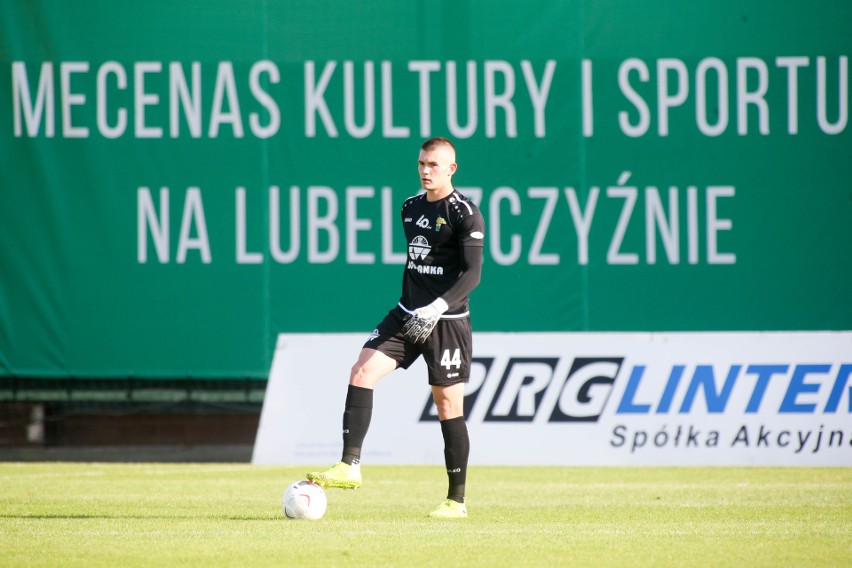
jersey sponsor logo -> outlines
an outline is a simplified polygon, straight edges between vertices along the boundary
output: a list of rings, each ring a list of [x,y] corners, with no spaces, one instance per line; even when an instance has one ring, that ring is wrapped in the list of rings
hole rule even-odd
[[[376,339],[380,336],[379,330],[378,329],[374,329],[372,333],[370,335],[367,341],[368,342],[374,341]]]
[[[482,239],[484,238],[484,234],[479,231],[475,231],[470,234],[471,239],[472,238],[477,239]]]
[[[439,266],[419,265],[412,261],[409,261],[407,268],[411,270],[416,270],[419,274],[436,275],[444,275],[443,267]]]
[[[418,235],[413,238],[410,243],[408,248],[409,256],[412,260],[422,260],[430,253],[431,247],[425,237]]]

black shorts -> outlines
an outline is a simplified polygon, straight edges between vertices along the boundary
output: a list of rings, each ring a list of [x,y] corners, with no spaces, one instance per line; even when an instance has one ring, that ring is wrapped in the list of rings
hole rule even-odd
[[[472,355],[472,331],[470,318],[466,316],[461,318],[441,318],[425,343],[416,345],[405,340],[401,333],[406,312],[398,306],[389,312],[379,324],[363,347],[377,350],[397,361],[398,365],[406,370],[421,354],[429,370],[429,385],[447,386],[459,383],[465,383],[469,381]]]

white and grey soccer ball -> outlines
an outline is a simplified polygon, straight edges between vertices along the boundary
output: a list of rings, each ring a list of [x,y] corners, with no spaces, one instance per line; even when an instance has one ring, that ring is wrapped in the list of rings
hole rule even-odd
[[[292,483],[285,491],[283,497],[283,509],[285,516],[291,519],[306,519],[317,520],[323,517],[327,508],[327,497],[322,487],[306,480],[302,480]]]

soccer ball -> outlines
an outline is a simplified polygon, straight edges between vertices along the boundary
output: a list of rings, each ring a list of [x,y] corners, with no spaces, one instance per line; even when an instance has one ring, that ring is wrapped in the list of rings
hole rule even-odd
[[[292,483],[285,491],[283,497],[283,509],[285,516],[291,519],[307,519],[316,520],[323,517],[327,508],[327,498],[323,489],[318,485],[305,480]]]

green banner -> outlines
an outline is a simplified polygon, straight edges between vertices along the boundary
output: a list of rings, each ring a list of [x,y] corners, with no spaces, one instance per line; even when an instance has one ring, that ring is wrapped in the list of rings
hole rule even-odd
[[[715,3],[586,1],[368,3],[227,1],[75,3],[13,0],[0,5],[0,375],[28,377],[265,377],[278,332],[369,332],[398,298],[407,248],[399,221],[401,202],[419,191],[416,162],[421,141],[436,134],[454,139],[459,155],[455,185],[480,203],[487,225],[483,281],[471,298],[476,331],[645,331],[852,330],[852,136],[848,118],[852,6],[846,1],[806,2],[719,1]]]

